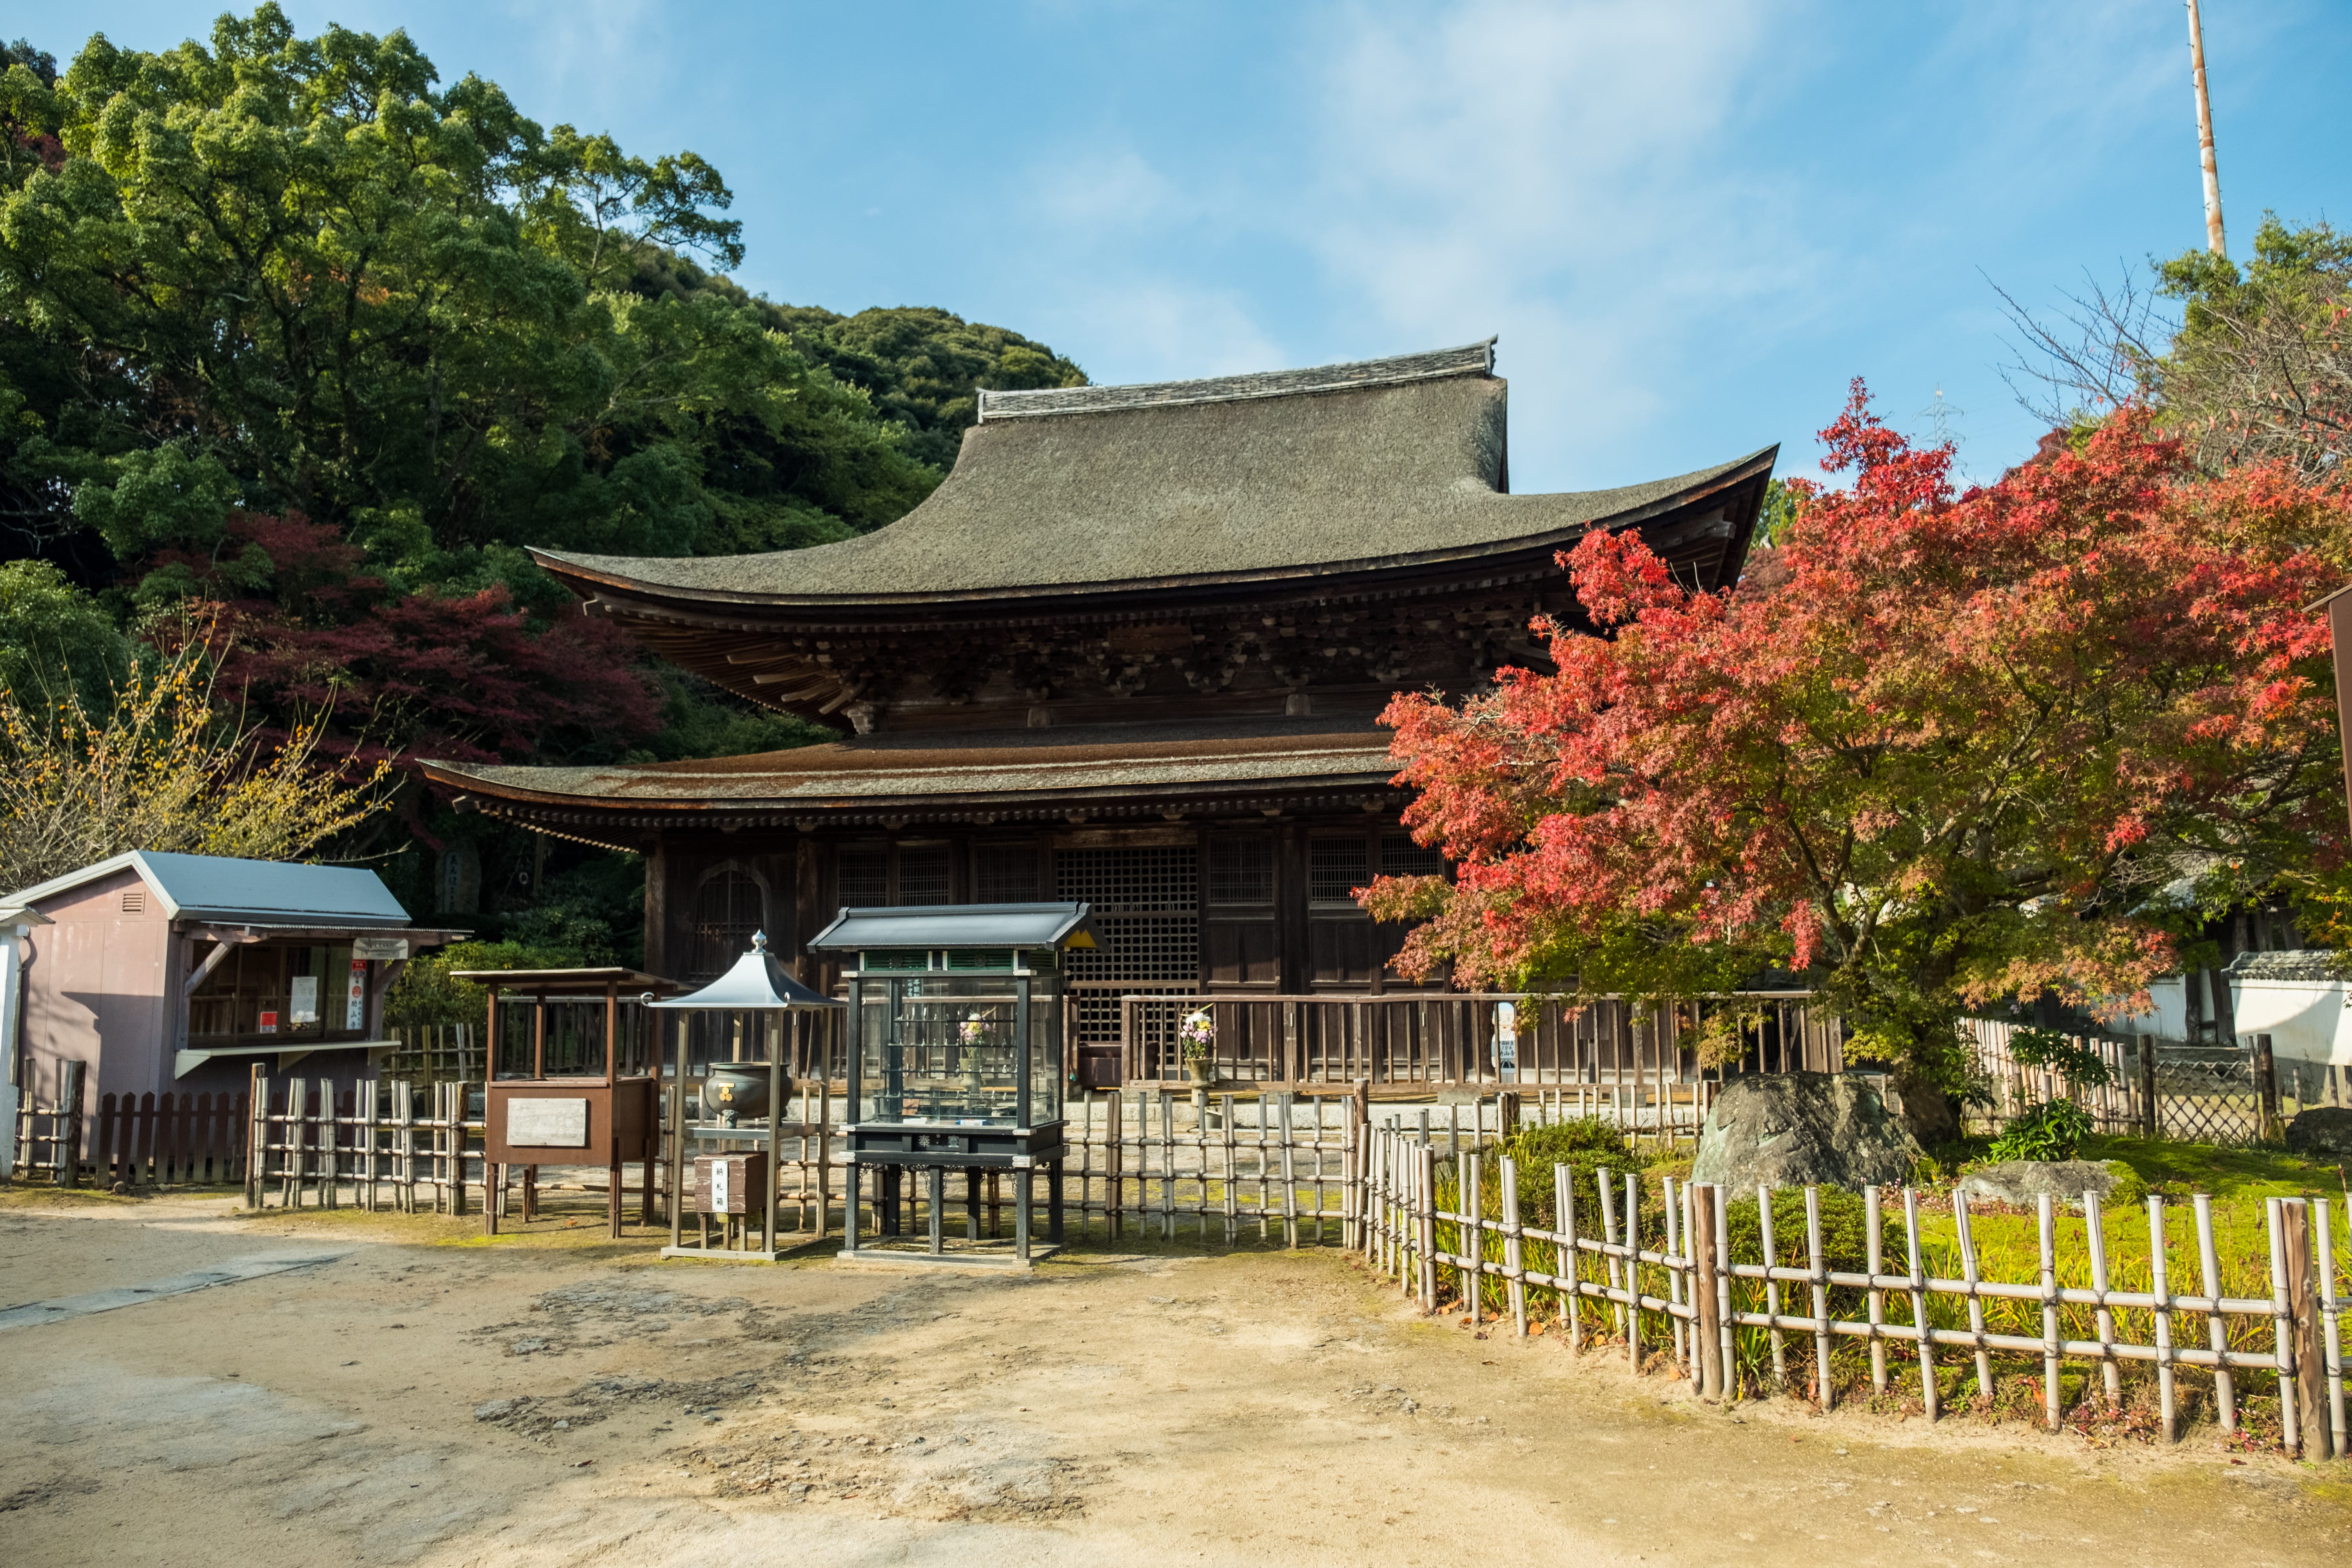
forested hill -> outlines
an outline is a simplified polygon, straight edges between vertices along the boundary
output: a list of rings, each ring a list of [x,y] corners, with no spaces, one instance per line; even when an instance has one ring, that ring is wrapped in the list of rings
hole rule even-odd
[[[746,752],[823,736],[664,667],[577,608],[524,547],[655,555],[781,550],[848,537],[899,518],[940,482],[982,388],[1080,384],[1079,367],[1018,333],[922,307],[835,312],[754,297],[727,277],[747,260],[723,175],[691,151],[641,155],[600,134],[532,121],[492,81],[443,72],[402,32],[301,35],[268,4],[172,49],[142,53],[91,36],[65,66],[29,40],[0,47],[0,677],[100,699],[145,646],[211,642],[221,702],[269,734],[324,715],[327,752],[363,765],[376,757],[573,762]],[[436,907],[426,884],[452,845],[480,852],[484,909],[548,906],[540,847],[458,816],[413,784],[342,852],[374,855],[414,910]],[[592,921],[614,941],[563,938],[562,952],[626,950],[625,866]]]
[[[752,297],[724,276],[746,259],[724,178],[690,151],[644,157],[565,124],[544,129],[478,76],[448,82],[403,33],[299,36],[274,5],[173,49],[142,54],[92,37],[64,68],[29,42],[8,47],[0,100],[0,552],[28,592],[91,592],[122,631],[138,636],[195,614],[236,634],[232,676],[266,711],[330,705],[352,740],[395,752],[546,760],[684,752],[745,741],[740,714],[692,711],[715,700],[583,624],[524,546],[650,555],[790,549],[873,529],[904,514],[940,481],[981,387],[1076,384],[1077,366],[1018,334],[924,308],[836,313]]]

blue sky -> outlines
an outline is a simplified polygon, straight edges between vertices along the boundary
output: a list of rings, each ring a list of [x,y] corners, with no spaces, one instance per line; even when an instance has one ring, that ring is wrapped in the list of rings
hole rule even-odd
[[[286,0],[299,26],[407,27],[451,81],[469,69],[499,81],[534,119],[613,132],[633,152],[699,151],[729,178],[751,250],[740,280],[774,299],[835,308],[931,303],[1043,339],[1105,383],[1170,378],[1366,357],[1501,336],[1499,368],[1511,381],[1514,488],[1580,489],[1682,471],[1779,440],[1784,473],[1814,471],[1813,433],[1835,415],[1850,376],[1864,375],[1890,420],[1918,434],[1940,386],[1967,470],[1987,478],[2030,448],[2038,431],[2000,374],[2015,355],[1992,283],[2037,306],[2203,241],[2184,12],[2179,0],[1900,5],[1673,0],[1579,4],[1066,3],[658,5],[624,0]],[[2352,6],[2336,0],[2206,0],[2206,39],[2231,253],[2243,257],[2264,208],[2293,220],[2343,216],[2348,154],[2339,94],[2352,69]],[[92,29],[144,48],[205,33],[217,5],[89,0],[5,24],[65,58]]]

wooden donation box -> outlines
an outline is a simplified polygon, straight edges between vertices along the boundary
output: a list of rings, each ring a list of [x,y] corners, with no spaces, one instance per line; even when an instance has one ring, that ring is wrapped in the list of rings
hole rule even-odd
[[[763,1213],[769,1160],[764,1150],[699,1156],[694,1162],[693,1189],[696,1212],[702,1215],[739,1216]]]
[[[489,1178],[485,1211],[485,1231],[496,1235],[509,1167],[524,1168],[524,1219],[533,1218],[538,1167],[588,1165],[608,1173],[608,1234],[621,1236],[624,1165],[639,1163],[646,1173],[641,1193],[649,1223],[660,1131],[658,1035],[643,1011],[644,1003],[678,989],[673,984],[624,968],[457,973],[490,990],[489,1077],[486,1089],[485,1160]]]

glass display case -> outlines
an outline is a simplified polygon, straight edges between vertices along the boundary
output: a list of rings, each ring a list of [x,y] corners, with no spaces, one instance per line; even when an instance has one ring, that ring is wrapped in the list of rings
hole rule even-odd
[[[812,951],[839,952],[851,1034],[849,1157],[854,1165],[875,1169],[875,1222],[885,1237],[901,1233],[914,1200],[901,1177],[911,1166],[929,1169],[931,1253],[940,1253],[940,1172],[1013,1172],[1018,1258],[1028,1258],[1028,1213],[1034,1172],[1046,1171],[1056,1216],[1063,1148],[1065,951],[1096,945],[1085,904],[1009,904],[849,910],[809,943]],[[852,1227],[847,1251],[860,1245]]]
[[[1060,1121],[1062,1000],[1053,951],[1008,949],[918,953],[872,953],[848,978],[858,1038],[855,1118],[861,1125],[1029,1131]],[[911,962],[945,959],[944,970],[911,972]]]

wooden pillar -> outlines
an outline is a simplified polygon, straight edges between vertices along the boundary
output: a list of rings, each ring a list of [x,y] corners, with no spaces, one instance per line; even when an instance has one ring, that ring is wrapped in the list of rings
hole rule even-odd
[[[1279,984],[1283,994],[1293,995],[1306,994],[1311,988],[1313,971],[1309,954],[1307,842],[1304,826],[1293,818],[1275,825],[1275,863]]]
[[[2342,1458],[2335,1452],[2325,1371],[2326,1342],[2316,1299],[2309,1202],[2292,1198],[2280,1203],[2282,1243],[2296,1379],[2294,1394],[2302,1458]]]
[[[2157,1038],[2152,1033],[2138,1036],[2139,1054],[2137,1066],[2140,1093],[2143,1100],[2141,1130],[2144,1136],[2153,1139],[2160,1135],[2161,1122],[2158,1096],[2156,1064]]]
[[[85,1112],[87,1064],[77,1058],[69,1058],[61,1063],[61,1080],[58,1106],[62,1120],[56,1144],[59,1163],[57,1185],[69,1188],[79,1186],[79,1165],[85,1141]]]
[[[2266,1141],[2280,1136],[2281,1105],[2271,1035],[2259,1034],[2250,1037],[2253,1084],[2258,1098],[2261,1135]]]
[[[1719,1400],[1724,1397],[1726,1384],[1717,1258],[1716,1187],[1702,1184],[1691,1187],[1691,1253],[1696,1262],[1695,1303],[1696,1308],[1696,1358],[1699,1394],[1704,1399]]]

